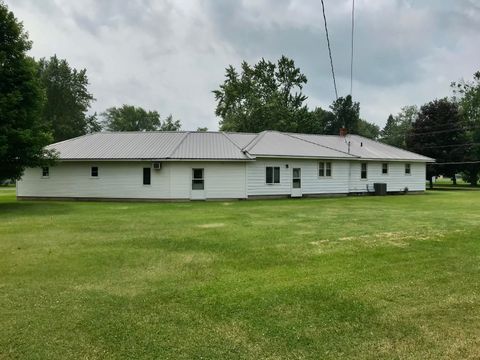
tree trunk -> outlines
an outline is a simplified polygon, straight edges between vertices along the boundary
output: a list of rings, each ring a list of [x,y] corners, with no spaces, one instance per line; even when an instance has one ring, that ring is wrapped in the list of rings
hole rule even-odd
[[[429,181],[430,185],[430,189],[433,189],[433,177],[430,177]]]
[[[457,180],[455,174],[452,178],[453,185],[457,185]]]

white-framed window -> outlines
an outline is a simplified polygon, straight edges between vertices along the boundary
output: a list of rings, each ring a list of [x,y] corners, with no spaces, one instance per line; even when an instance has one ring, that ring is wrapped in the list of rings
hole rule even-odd
[[[318,176],[321,177],[331,177],[332,175],[332,163],[330,162],[319,162],[319,167]]]
[[[202,168],[194,168],[196,169],[192,169],[192,190],[204,190],[204,169]]]
[[[367,179],[368,175],[368,164],[366,163],[361,163],[361,179]]]
[[[42,167],[42,178],[48,178],[49,176],[49,167]]]
[[[143,168],[143,185],[151,185],[151,169],[150,167],[147,167]]]
[[[300,189],[301,187],[301,168],[293,168],[292,171],[292,187],[295,189]]]
[[[266,183],[269,184],[275,184],[280,183],[280,167],[274,166],[276,167],[268,166],[266,168]]]
[[[405,175],[410,175],[411,173],[411,165],[410,163],[406,163],[405,166]]]
[[[97,166],[92,166],[91,169],[91,177],[96,178],[99,176],[99,171]]]
[[[388,163],[382,163],[382,173],[383,175],[387,175],[388,173]]]

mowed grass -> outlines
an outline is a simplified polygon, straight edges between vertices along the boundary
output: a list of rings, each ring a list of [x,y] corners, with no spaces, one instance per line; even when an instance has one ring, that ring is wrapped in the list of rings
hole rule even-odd
[[[0,359],[346,359],[459,359],[480,357],[480,191],[430,192],[426,195],[228,202],[147,203],[16,202],[13,190],[1,190],[0,198]]]

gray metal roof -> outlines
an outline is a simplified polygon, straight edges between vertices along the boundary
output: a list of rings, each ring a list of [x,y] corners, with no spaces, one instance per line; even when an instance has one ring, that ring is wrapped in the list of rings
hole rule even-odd
[[[381,160],[400,160],[423,161],[430,162],[435,160],[430,158],[376,141],[357,135],[348,135],[344,137],[340,136],[326,135],[302,134],[291,134],[292,136],[334,149],[341,151],[348,152],[354,156],[364,159]]]
[[[50,145],[46,148],[57,150],[60,160],[132,160],[136,159],[155,160],[186,160],[190,159],[199,160],[250,160],[256,157],[290,157],[360,159],[427,161],[434,161],[432,159],[356,135],[338,136],[285,133],[274,131],[265,131],[257,134],[222,132],[103,132],[86,135]]]

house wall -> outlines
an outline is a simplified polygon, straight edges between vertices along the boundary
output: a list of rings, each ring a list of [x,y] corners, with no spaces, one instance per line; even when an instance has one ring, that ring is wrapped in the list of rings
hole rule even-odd
[[[292,176],[293,168],[301,168],[302,190],[302,194],[309,194],[348,193],[349,185],[349,161],[332,161],[332,177],[319,177],[318,172],[319,160],[287,159],[270,159],[266,158],[258,159],[254,162],[247,164],[247,191],[249,196],[278,195],[287,195],[291,194],[292,184]],[[266,184],[266,166],[280,166],[280,184]]]
[[[360,178],[360,161],[332,160],[332,177],[318,177],[318,160],[259,158],[252,162],[163,162],[161,171],[151,169],[151,185],[143,185],[143,167],[150,167],[152,162],[62,162],[50,168],[50,177],[43,179],[40,168],[26,169],[23,177],[17,184],[17,196],[22,197],[120,198],[157,199],[181,199],[202,198],[211,199],[242,198],[273,195],[287,196],[292,193],[292,168],[301,167],[302,195],[347,193],[352,192],[367,192],[367,186],[373,191],[373,183],[378,182],[387,182],[387,191],[402,191],[406,186],[411,191],[425,191],[425,163],[411,163],[411,175],[405,175],[405,162],[389,162],[389,175],[382,175],[382,162],[368,162],[368,177],[365,181]],[[191,189],[192,168],[204,168],[205,190],[193,193]],[[280,166],[280,184],[266,184],[265,171],[266,166]],[[90,177],[91,166],[99,166],[99,178]]]
[[[49,178],[42,178],[41,168],[32,168],[26,169],[22,179],[17,182],[17,197],[56,197],[91,198],[187,199],[191,197],[192,168],[204,168],[205,187],[204,194],[206,198],[246,198],[245,175],[245,162],[162,162],[162,170],[151,170],[151,185],[143,185],[143,168],[151,166],[151,161],[143,162],[136,162],[62,162],[49,168]],[[90,174],[91,166],[99,166],[99,178],[92,178]]]
[[[352,161],[350,168],[350,179],[349,192],[363,192],[367,191],[367,184],[370,191],[373,191],[373,184],[378,182],[387,184],[387,192],[394,192],[403,191],[407,187],[411,191],[425,191],[426,167],[425,163],[411,163],[411,174],[409,175],[405,174],[405,162],[388,162],[389,169],[388,174],[382,174],[382,162],[367,162],[367,179],[361,179],[361,161]]]

